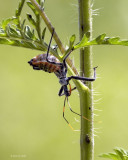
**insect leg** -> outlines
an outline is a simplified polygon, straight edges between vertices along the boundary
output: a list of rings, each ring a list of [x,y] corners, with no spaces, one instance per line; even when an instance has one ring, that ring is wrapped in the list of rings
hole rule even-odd
[[[71,96],[72,89],[71,88],[71,84],[69,82],[69,92]],[[68,100],[68,99],[67,98],[67,100]]]
[[[71,89],[71,84],[69,82],[69,92],[71,96],[71,92],[76,89],[76,87],[72,88]]]
[[[53,30],[50,41],[48,47],[46,59],[47,62],[53,64],[58,65],[62,65],[62,63],[58,63],[49,61],[48,56],[49,56],[49,52],[52,40],[54,33],[55,29],[53,27]]]
[[[77,88],[75,87],[70,90],[72,91],[69,90],[68,92],[70,93]],[[65,94],[61,92],[61,94],[57,94],[60,96],[66,95]],[[60,91],[58,92],[60,93]],[[61,89],[60,88],[60,90],[61,90]]]
[[[63,64],[65,68],[65,72],[67,73],[67,67],[66,60],[70,54],[73,50],[71,50],[65,57],[63,61]]]
[[[63,117],[71,129],[74,130],[73,128],[65,117],[65,105],[67,97],[65,97],[63,109]]]
[[[48,47],[46,59],[48,62],[48,57],[51,44],[54,33],[54,27],[53,29],[52,35],[48,46]]]
[[[72,87],[69,91],[71,96],[71,92],[77,88],[75,87],[73,89]]]
[[[72,110],[72,109],[68,100],[68,96],[67,98],[67,102],[70,109],[70,111],[79,116],[89,121],[90,121],[90,120],[78,113]]]
[[[62,94],[63,90],[63,86],[62,86],[59,91],[58,95],[61,96],[65,94]]]
[[[77,88],[75,87],[70,90],[72,91],[76,89]]]
[[[95,81],[96,79],[96,69],[97,67],[92,68],[94,69],[94,77],[92,78],[82,77],[78,76],[74,76],[68,77],[68,81],[72,79],[80,80],[89,81]]]

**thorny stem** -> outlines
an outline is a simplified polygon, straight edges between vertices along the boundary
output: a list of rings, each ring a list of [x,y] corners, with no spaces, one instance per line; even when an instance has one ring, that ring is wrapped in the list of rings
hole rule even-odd
[[[93,115],[92,90],[92,83],[88,82],[86,84],[88,88],[89,89],[84,89],[79,92],[80,94],[80,105],[81,115],[82,115],[88,118],[91,121],[85,121],[82,117],[81,120],[81,133],[80,142],[81,150],[80,148],[81,156],[81,160],[93,160],[94,149],[94,145],[93,126]],[[91,0],[78,0],[79,10],[79,27],[80,41],[86,32],[90,32],[90,39],[91,37],[92,31],[91,7]],[[81,76],[90,77],[91,77],[92,60],[91,49],[90,47],[86,47],[86,48],[80,50],[80,66]]]
[[[30,0],[33,4],[37,10],[40,14],[41,16],[48,28],[52,35],[53,28],[54,28],[51,23],[49,19],[42,8],[41,7],[37,2],[36,0]],[[53,37],[61,52],[63,55],[66,51],[66,50],[63,45],[56,32],[55,30],[54,35]],[[66,61],[68,64],[72,69],[77,76],[78,74],[78,73],[74,65],[73,64],[72,60],[68,57]]]

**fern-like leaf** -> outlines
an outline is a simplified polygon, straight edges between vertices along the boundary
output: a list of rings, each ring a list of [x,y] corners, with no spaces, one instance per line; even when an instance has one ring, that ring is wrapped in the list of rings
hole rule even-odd
[[[35,15],[36,19],[34,19],[32,15],[28,14],[27,13],[27,18],[30,24],[32,24],[33,27],[34,25],[34,29],[29,26],[30,25],[25,25],[25,18],[22,22],[21,19],[21,12],[22,12],[25,0],[20,0],[20,2],[18,6],[18,10],[17,8],[15,12],[15,17],[13,17],[3,20],[0,26],[0,44],[15,46],[27,48],[36,50],[45,51],[47,50],[48,46],[49,45],[44,42],[44,40],[46,29],[45,27],[43,30],[44,31],[41,31],[40,22],[40,16],[38,12],[37,12],[35,8],[30,1],[26,2],[30,9],[32,10]],[[61,58],[58,55],[57,51],[51,48],[50,51],[51,53],[59,59]],[[38,2],[43,8],[44,1],[45,0],[38,0]],[[35,34],[35,31],[37,31],[37,34]]]
[[[128,152],[121,148],[116,148],[114,149],[115,153],[110,153],[102,154],[98,157],[106,158],[114,160],[128,160]]]
[[[92,40],[89,40],[89,39],[86,34],[85,34],[80,42],[76,44],[73,48],[76,49],[85,47],[93,45],[121,45],[128,46],[128,40],[122,40],[118,37],[106,37],[106,34],[102,34]]]

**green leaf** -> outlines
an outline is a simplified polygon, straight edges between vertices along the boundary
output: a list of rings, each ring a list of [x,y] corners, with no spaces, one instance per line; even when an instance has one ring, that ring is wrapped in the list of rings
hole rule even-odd
[[[62,59],[72,50],[74,49],[73,46],[74,43],[76,38],[75,34],[70,37],[68,49],[66,51],[64,55],[63,53]]]
[[[100,35],[95,39],[98,44],[102,44],[102,43],[104,40],[106,36],[106,34],[105,33]]]
[[[128,40],[122,40],[118,37],[106,37],[106,34],[105,33],[100,35],[92,40],[89,40],[89,37],[86,32],[86,35],[84,35],[81,41],[75,45],[74,46],[74,50],[77,49],[93,45],[121,45],[128,46]]]
[[[14,19],[10,18],[7,18],[9,19],[4,19],[2,22],[2,23],[1,27],[5,30],[7,25]]]
[[[24,29],[24,32],[25,38],[35,40],[36,38],[34,34],[34,29],[32,32],[30,26],[26,25]]]
[[[5,30],[4,32],[3,28],[0,28],[0,37],[5,37],[6,35]]]
[[[46,51],[47,48],[45,43],[41,45],[40,43],[30,40],[20,39],[16,39],[12,37],[11,38],[9,37],[10,38],[4,37],[0,37],[0,44],[8,45],[22,47],[27,48],[34,49],[42,51]]]
[[[128,46],[128,40],[123,40],[118,43],[120,45]]]
[[[25,2],[25,0],[21,0],[19,4],[18,8],[15,12],[15,16],[18,17],[20,16],[21,12]]]
[[[42,39],[43,41],[45,36],[46,30],[46,26],[43,30],[42,35]]]
[[[4,38],[0,38],[0,44],[12,44],[10,40],[9,42],[9,40]]]
[[[27,3],[27,4],[36,16],[40,14],[38,12],[30,1],[29,1],[25,3]]]
[[[119,42],[120,38],[119,37],[116,37],[108,39],[108,42],[111,44],[115,44]]]
[[[119,160],[118,157],[119,156],[113,153],[109,153],[107,154],[103,154],[99,155],[99,157],[112,159],[113,160]]]
[[[113,159],[111,160],[128,160],[128,152],[121,148],[116,148],[114,149],[115,153],[112,153],[102,154],[98,157]]]
[[[82,39],[79,43],[74,46],[74,49],[85,47],[88,45],[88,37],[86,35],[85,33]]]
[[[19,23],[19,19],[18,18],[13,16],[11,19],[13,20],[8,23],[10,24],[10,22],[11,22],[17,26]]]
[[[27,17],[30,23],[36,28],[36,22],[33,18],[31,14],[27,13]]]
[[[25,29],[24,28],[25,23],[26,19],[25,18],[21,24],[21,30]]]
[[[125,150],[120,148],[118,148],[114,149],[114,150],[118,156],[119,156],[121,160],[126,160],[127,159],[128,160],[128,154]]]
[[[74,35],[72,35],[69,41],[69,48],[72,49],[75,41],[76,39],[75,33]]]
[[[17,30],[10,26],[8,26],[8,31],[10,36],[14,37],[18,37],[16,38],[21,37],[21,35],[19,31],[20,30]]]

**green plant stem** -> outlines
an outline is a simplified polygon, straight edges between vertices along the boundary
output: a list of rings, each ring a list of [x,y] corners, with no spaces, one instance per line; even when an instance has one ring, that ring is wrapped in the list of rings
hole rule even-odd
[[[41,16],[48,28],[51,33],[53,32],[53,28],[54,28],[51,23],[49,19],[42,8],[41,7],[37,2],[36,0],[30,0],[40,14]],[[66,50],[63,45],[56,32],[55,30],[54,35],[53,37],[61,52],[63,55],[66,51]],[[74,73],[78,75],[78,73],[74,65],[73,64],[72,60],[68,57],[66,61],[67,61],[68,64],[74,72]]]
[[[80,142],[81,150],[80,148],[81,154],[81,160],[91,160],[93,159],[94,147],[93,127],[93,106],[92,99],[93,101],[92,94],[92,83],[91,84],[90,82],[86,83],[87,87],[89,88],[85,90],[84,88],[79,92],[80,94],[80,106],[81,114],[89,119],[91,121],[84,120],[86,119],[81,118],[81,133]],[[78,0],[79,10],[79,27],[80,41],[86,32],[90,32],[90,39],[91,37],[92,30],[91,13],[91,1],[89,0]],[[80,50],[80,72],[81,76],[90,77],[91,77],[92,60],[91,49],[90,47],[86,47],[86,48]]]

